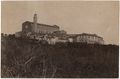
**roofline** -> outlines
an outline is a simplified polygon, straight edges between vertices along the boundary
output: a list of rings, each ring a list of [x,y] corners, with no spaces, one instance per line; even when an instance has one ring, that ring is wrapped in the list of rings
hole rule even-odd
[[[104,39],[96,34],[93,34],[83,33],[78,35],[86,35],[98,37]]]
[[[98,37],[99,38],[100,38],[104,39],[96,34],[90,34],[86,33],[82,33],[80,34],[67,34],[71,36],[76,36],[85,35]]]
[[[38,25],[49,26],[47,27],[52,27],[61,28],[59,26],[55,25],[49,25],[45,24],[37,23]],[[26,22],[31,23],[33,24],[33,22],[27,21],[23,22],[24,23],[28,23]]]

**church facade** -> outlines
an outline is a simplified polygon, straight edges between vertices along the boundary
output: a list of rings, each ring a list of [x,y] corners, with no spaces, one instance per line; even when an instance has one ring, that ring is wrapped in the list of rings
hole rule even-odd
[[[49,25],[37,23],[37,14],[34,14],[33,22],[27,21],[22,24],[22,32],[25,33],[30,33],[28,32],[35,33],[41,33],[45,34],[52,33],[56,31],[59,31],[59,26],[55,25]]]

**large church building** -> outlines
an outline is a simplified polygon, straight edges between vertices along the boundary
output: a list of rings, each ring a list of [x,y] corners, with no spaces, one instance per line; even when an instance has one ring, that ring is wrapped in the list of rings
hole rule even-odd
[[[22,24],[22,32],[25,33],[31,33],[29,32],[34,33],[44,33],[42,34],[52,33],[56,31],[59,31],[59,26],[55,25],[49,25],[45,24],[37,23],[37,14],[34,14],[33,21],[34,22],[27,21]]]
[[[60,30],[60,27],[56,25],[52,25],[42,24],[37,22],[37,14],[34,14],[33,21],[34,22],[26,21],[22,24],[22,32],[18,32],[15,34],[17,38],[18,37],[22,36],[25,37],[23,36],[27,37],[26,36],[33,39],[44,40],[48,41],[49,43],[51,39],[54,43],[59,42],[77,42],[81,43],[94,44],[104,44],[104,42],[103,38],[95,34],[89,34],[85,33],[79,34],[67,34],[67,32],[63,30]]]

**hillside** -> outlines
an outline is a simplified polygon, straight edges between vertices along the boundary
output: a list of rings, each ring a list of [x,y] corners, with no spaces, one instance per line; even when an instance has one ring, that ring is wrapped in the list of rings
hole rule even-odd
[[[2,62],[1,67],[2,65],[1,71],[2,77],[6,78],[9,77],[22,77],[26,78],[33,77],[38,78],[42,77],[59,78],[73,78],[73,77],[77,78],[81,77],[82,78],[110,78],[114,77],[114,78],[118,77],[118,65],[119,51],[119,47],[115,45],[93,45],[76,43],[72,43],[60,44],[52,45],[37,43],[32,40],[28,40],[26,37],[26,39],[10,37],[2,37],[1,40],[1,53],[2,57],[1,60]]]

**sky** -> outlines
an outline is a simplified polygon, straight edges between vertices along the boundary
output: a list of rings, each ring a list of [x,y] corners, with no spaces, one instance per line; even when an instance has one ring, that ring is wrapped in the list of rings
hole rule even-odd
[[[103,37],[106,44],[119,44],[119,3],[116,1],[2,1],[2,5],[1,7],[2,11],[1,14],[2,18],[1,25],[2,33],[11,34],[22,30],[22,23],[26,21],[33,21],[33,17],[34,13],[36,13],[38,17],[38,23],[46,24],[51,25],[56,25],[60,26],[60,29],[63,30],[67,31],[68,34],[74,34],[87,33],[96,34],[99,36]]]

